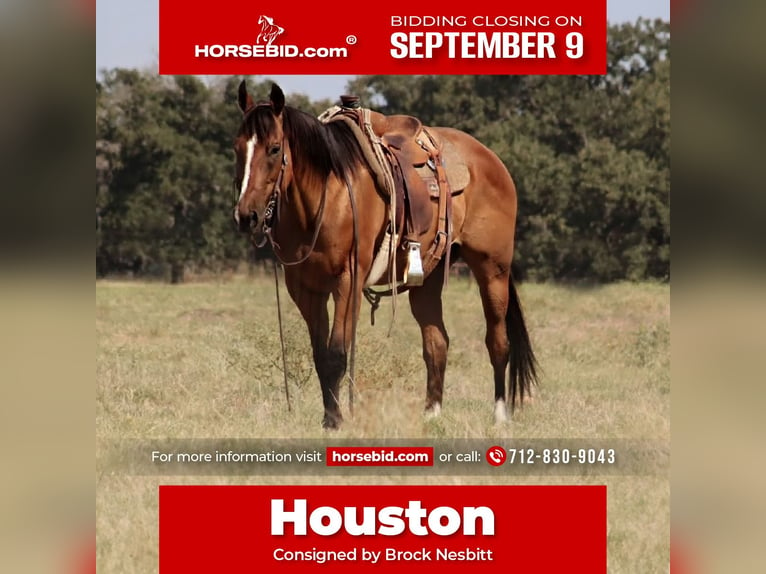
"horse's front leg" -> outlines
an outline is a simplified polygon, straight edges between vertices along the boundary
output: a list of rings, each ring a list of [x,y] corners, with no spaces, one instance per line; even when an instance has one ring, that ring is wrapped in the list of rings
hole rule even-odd
[[[291,271],[285,272],[285,278],[288,290],[307,324],[312,348],[315,367],[321,386],[325,415],[322,423],[325,428],[336,428],[340,422],[341,418],[337,396],[337,390],[333,391],[332,381],[335,375],[328,368],[328,355],[329,317],[327,308],[329,297],[329,292],[319,292],[310,290],[300,283],[299,274]]]
[[[346,372],[348,354],[352,341],[361,302],[361,285],[356,285],[356,296],[353,296],[353,287],[350,273],[344,273],[339,278],[337,285],[332,293],[335,306],[334,315],[324,366],[323,393],[329,395],[331,408],[328,408],[328,400],[325,401],[325,415],[324,426],[328,428],[337,428],[342,421],[342,417],[339,405],[339,394],[341,382]]]

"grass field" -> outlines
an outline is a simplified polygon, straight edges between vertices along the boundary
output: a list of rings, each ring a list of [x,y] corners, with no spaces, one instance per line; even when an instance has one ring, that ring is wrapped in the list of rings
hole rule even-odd
[[[392,336],[388,336],[392,310],[384,301],[371,328],[365,303],[358,332],[356,413],[334,437],[351,438],[572,438],[649,439],[669,451],[670,408],[669,285],[627,284],[582,288],[526,284],[519,289],[532,339],[542,370],[541,384],[532,403],[515,412],[512,422],[500,427],[493,425],[491,368],[485,351],[483,314],[475,284],[466,279],[453,279],[445,293],[445,320],[451,339],[442,416],[431,420],[424,419],[425,374],[417,325],[410,315],[406,297],[401,297]],[[96,284],[97,378],[97,436],[101,442],[117,438],[320,438],[328,436],[321,428],[322,406],[309,350],[306,329],[286,294],[282,292],[293,410],[288,414],[284,398],[273,280],[271,276],[240,277],[175,286],[153,283],[103,281]],[[157,570],[156,486],[161,483],[270,483],[246,477],[174,477],[171,482],[157,477],[127,476],[101,469],[98,478],[99,572],[147,572]],[[609,572],[649,573],[668,571],[669,503],[668,468],[659,468],[642,475],[578,479],[582,483],[607,484],[609,496]],[[293,482],[489,483],[486,479],[459,477],[400,478],[392,475],[381,479],[349,478],[342,481],[297,476]],[[531,477],[506,483],[570,483],[572,478]]]

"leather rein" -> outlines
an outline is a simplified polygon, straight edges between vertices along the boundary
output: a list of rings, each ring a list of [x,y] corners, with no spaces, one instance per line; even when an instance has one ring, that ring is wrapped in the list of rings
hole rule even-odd
[[[279,253],[281,246],[275,241],[273,234],[279,220],[279,215],[281,208],[282,183],[288,162],[283,143],[283,154],[281,167],[273,189],[269,197],[264,213],[264,234],[271,245],[275,256],[283,266],[292,266],[304,263],[314,251],[322,225],[326,202],[329,176],[325,182],[318,212],[315,220],[314,231],[308,250],[304,255],[293,261],[286,261]],[[262,247],[264,242],[257,246]]]

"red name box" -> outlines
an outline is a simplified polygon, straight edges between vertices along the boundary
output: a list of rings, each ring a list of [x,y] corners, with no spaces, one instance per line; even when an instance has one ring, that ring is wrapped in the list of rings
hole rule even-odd
[[[225,2],[197,2],[186,0],[159,0],[159,73],[164,74],[532,74],[604,74],[606,70],[607,0],[539,0],[533,3],[484,2],[470,3],[445,0],[434,5],[416,4],[408,0],[392,0],[374,5],[330,4],[316,2],[259,4],[246,0],[229,0]]]
[[[186,574],[190,572],[271,573],[353,572],[400,573],[403,569],[424,568],[446,574],[472,572],[606,574],[606,486],[176,486],[159,486],[159,565],[161,574]]]

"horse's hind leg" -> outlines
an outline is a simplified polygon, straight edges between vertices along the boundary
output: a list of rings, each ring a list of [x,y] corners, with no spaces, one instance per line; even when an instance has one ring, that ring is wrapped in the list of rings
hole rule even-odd
[[[476,253],[464,247],[462,251],[462,255],[472,270],[479,287],[486,323],[486,330],[485,341],[494,373],[495,401],[495,407],[494,414],[496,423],[504,422],[507,418],[506,393],[505,386],[506,370],[509,364],[510,350],[506,324],[506,315],[508,306],[510,271],[510,265],[499,263],[495,260],[484,255]]]
[[[425,362],[427,371],[427,387],[425,407],[427,412],[431,414],[438,414],[441,408],[449,339],[443,320],[441,295],[443,283],[443,264],[428,276],[421,287],[410,290],[409,297],[412,314],[421,328],[423,352],[423,358]]]

